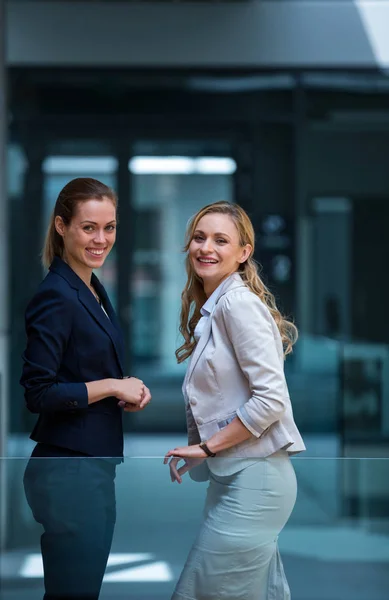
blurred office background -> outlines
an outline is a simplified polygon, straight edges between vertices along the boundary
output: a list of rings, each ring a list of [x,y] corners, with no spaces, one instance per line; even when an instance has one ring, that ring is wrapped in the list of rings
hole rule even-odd
[[[33,445],[27,438],[36,419],[25,408],[19,380],[24,342],[24,308],[44,274],[40,262],[40,251],[49,215],[61,187],[74,176],[93,176],[113,186],[119,194],[120,222],[116,246],[100,275],[113,300],[125,332],[128,372],[144,379],[152,390],[154,401],[146,412],[125,419],[127,465],[147,497],[154,481],[159,482],[160,507],[146,506],[169,520],[167,507],[182,505],[159,474],[160,461],[142,462],[144,456],[158,456],[185,437],[184,409],[180,390],[185,366],[175,364],[180,295],[185,279],[182,248],[185,226],[190,216],[205,204],[222,199],[241,204],[252,218],[257,234],[256,257],[282,311],[294,317],[301,337],[285,366],[296,419],[308,446],[305,458],[294,460],[300,476],[300,494],[285,550],[297,600],[380,600],[387,597],[389,550],[389,292],[387,269],[389,258],[389,24],[389,2],[277,0],[174,2],[0,0],[0,364],[1,386],[0,409],[1,482],[1,538],[4,558],[0,599],[39,598],[40,577],[26,575],[20,586],[20,552],[33,551],[37,531],[23,502],[20,481],[24,463]],[[168,587],[156,592],[159,581],[171,586],[164,556],[161,578],[150,591],[151,574],[137,580],[134,598],[167,598]],[[170,572],[179,573],[182,548],[191,541],[189,533],[180,538]],[[189,499],[180,526],[192,529]],[[119,501],[125,506],[126,476],[118,481]],[[117,541],[122,557],[129,552],[123,537]],[[204,493],[187,484],[190,500]],[[107,590],[107,598],[124,592],[120,586]]]

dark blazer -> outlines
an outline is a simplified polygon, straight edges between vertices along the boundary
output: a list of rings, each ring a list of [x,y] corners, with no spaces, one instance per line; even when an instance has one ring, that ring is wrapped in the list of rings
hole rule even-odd
[[[28,409],[40,415],[30,438],[36,441],[61,447],[94,456],[122,457],[123,450],[122,410],[117,406],[118,400],[112,396],[88,406],[86,382],[111,378],[123,378],[123,339],[115,312],[103,287],[96,276],[92,274],[92,283],[100,297],[109,319],[105,314],[89,289],[70,267],[59,258],[55,258],[46,277],[40,285],[36,294],[30,302],[26,311],[27,346],[23,355],[24,365],[20,383],[25,389],[25,398]]]

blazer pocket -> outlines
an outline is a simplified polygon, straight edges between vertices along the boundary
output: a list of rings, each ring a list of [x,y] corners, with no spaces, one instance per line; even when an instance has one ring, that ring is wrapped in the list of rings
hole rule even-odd
[[[230,412],[227,416],[217,420],[218,429],[221,430],[223,429],[229,424],[233,421],[236,416],[236,411]]]

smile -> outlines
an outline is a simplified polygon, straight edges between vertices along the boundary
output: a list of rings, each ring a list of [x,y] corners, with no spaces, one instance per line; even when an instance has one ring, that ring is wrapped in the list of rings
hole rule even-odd
[[[218,261],[214,259],[197,258],[199,259],[197,259],[200,263],[205,264],[217,264]]]
[[[94,256],[98,257],[102,256],[105,250],[106,249],[99,249],[91,248],[87,248],[86,251]]]

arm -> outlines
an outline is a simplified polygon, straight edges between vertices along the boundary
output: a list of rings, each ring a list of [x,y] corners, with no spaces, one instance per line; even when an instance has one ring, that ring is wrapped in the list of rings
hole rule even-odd
[[[271,318],[267,309],[258,297],[251,293],[239,292],[225,298],[220,308],[226,331],[234,350],[236,358],[243,373],[248,380],[252,397],[238,409],[236,418],[224,428],[208,439],[206,443],[211,452],[218,453],[254,437],[258,438],[275,422],[281,417],[286,408],[287,391],[282,362],[278,354],[273,332]],[[179,457],[191,460],[204,459],[207,455],[198,444],[170,450],[165,457],[165,465],[170,457]],[[177,459],[173,459],[171,470],[172,479],[181,482],[181,476],[190,468],[189,463],[177,471]]]
[[[239,418],[236,418],[222,430],[213,435],[206,443],[211,452],[218,453],[253,437],[252,433],[242,423]],[[207,455],[198,443],[188,446],[175,448],[169,451],[165,456],[164,463],[167,464],[169,457],[178,457],[193,460],[207,458]],[[187,468],[183,467],[179,471],[180,476],[192,467],[189,462]],[[174,462],[175,469],[177,462]]]
[[[61,383],[57,382],[57,376],[72,330],[72,315],[70,302],[57,290],[52,289],[42,291],[36,295],[30,303],[26,311],[26,324],[27,346],[23,356],[24,363],[22,375],[20,382],[25,389],[25,398],[28,409],[33,413],[50,412],[66,412],[85,409],[88,405],[88,393],[85,383]]]
[[[88,403],[91,404],[99,401],[107,397],[112,396],[116,397],[119,401],[119,406],[123,408],[124,412],[137,412],[144,409],[148,405],[151,400],[151,394],[149,389],[144,385],[142,381],[134,377],[127,377],[122,379],[105,379],[86,383],[88,394]]]
[[[28,409],[34,413],[73,412],[86,409],[88,405],[110,396],[115,396],[120,400],[137,404],[142,401],[144,388],[142,381],[133,378],[124,380],[108,379],[86,383],[78,383],[58,382],[57,375],[72,332],[72,315],[70,302],[56,289],[42,291],[34,297],[27,309],[26,318],[27,346],[23,356],[24,364],[22,375],[20,382],[25,389],[25,398]]]
[[[213,435],[206,443],[211,452],[218,453],[231,447],[241,443],[253,437],[253,435],[250,431],[237,416],[233,421],[220,431]]]
[[[234,350],[238,362],[241,369],[248,381],[251,393],[251,398],[238,409],[237,416],[250,433],[258,438],[275,422],[280,419],[285,410],[288,395],[282,361],[278,353],[272,325],[272,319],[266,307],[258,297],[252,293],[240,292],[225,298],[221,307],[221,311],[226,330]]]

